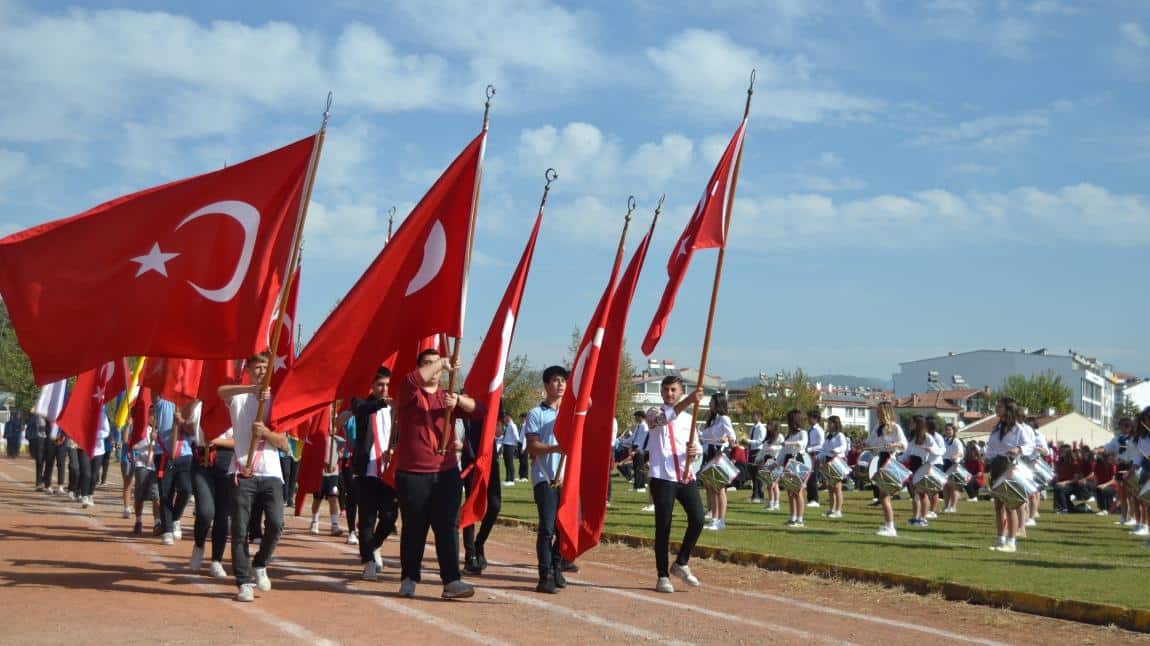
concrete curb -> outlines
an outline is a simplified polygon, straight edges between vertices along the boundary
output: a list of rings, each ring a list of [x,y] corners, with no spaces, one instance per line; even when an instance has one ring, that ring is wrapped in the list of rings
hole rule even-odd
[[[933,581],[922,577],[803,560],[767,554],[696,545],[693,556],[740,565],[753,566],[766,570],[847,580],[886,586],[921,595],[937,594],[948,600],[1004,608],[1029,614],[1096,625],[1111,625],[1136,632],[1150,632],[1150,610],[1136,609],[1113,605],[1061,599],[1019,591],[985,589],[958,583]],[[604,532],[601,538],[602,542],[622,544],[638,548],[654,548],[654,539],[634,535],[609,533]],[[499,518],[497,522],[502,525],[534,530],[537,523],[511,518]],[[677,550],[679,543],[671,541],[671,550]]]

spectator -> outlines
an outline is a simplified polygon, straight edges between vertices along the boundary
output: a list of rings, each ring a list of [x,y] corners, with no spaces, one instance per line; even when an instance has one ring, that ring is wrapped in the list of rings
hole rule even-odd
[[[965,486],[966,492],[969,502],[977,502],[979,492],[985,483],[985,470],[979,446],[972,442],[966,444],[964,463],[964,467],[972,476]],[[983,444],[980,440],[979,445]]]
[[[1085,500],[1088,496],[1085,478],[1088,473],[1084,468],[1079,452],[1067,446],[1063,445],[1055,470],[1054,497],[1055,512],[1066,513],[1074,510],[1074,503],[1079,499]]]
[[[1108,515],[1112,504],[1116,499],[1121,485],[1117,478],[1117,466],[1114,456],[1107,454],[1102,454],[1094,462],[1093,468],[1088,480],[1095,491],[1095,497],[1099,508],[1098,515],[1103,516]]]

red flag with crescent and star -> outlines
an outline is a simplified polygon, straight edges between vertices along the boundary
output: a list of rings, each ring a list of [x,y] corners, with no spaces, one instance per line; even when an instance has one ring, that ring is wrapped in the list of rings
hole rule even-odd
[[[186,359],[157,358],[148,360],[141,379],[141,384],[149,388],[154,397],[171,401],[181,408],[199,397],[201,381],[205,364],[202,360]]]
[[[265,347],[266,324],[283,280],[298,219],[300,201],[316,139],[314,135],[274,151],[224,169],[126,195],[79,214],[33,227],[0,240],[0,290],[19,340],[31,362],[36,382],[42,384],[85,371],[125,356],[221,359],[247,356]]]
[[[296,343],[295,334],[297,305],[302,265],[297,268],[291,285],[291,289],[286,306],[286,311],[282,321],[283,326],[276,351],[272,360],[271,368],[273,371],[270,384],[273,392],[277,392],[279,387],[295,360],[295,351]],[[275,324],[278,319],[278,311],[273,311],[269,326],[266,346],[270,347],[273,338]]]
[[[466,289],[465,275],[473,198],[476,199],[487,130],[483,131],[457,156],[415,208],[345,297],[317,330],[274,395],[271,419],[281,429],[303,420],[332,401],[363,396],[381,363],[392,360],[393,380],[402,383],[405,371],[415,370],[416,349],[424,339],[439,332],[457,337],[462,334]]]
[[[744,139],[747,122],[745,117],[729,143],[717,165],[687,225],[677,241],[667,265],[668,281],[658,307],[642,344],[642,352],[646,355],[652,354],[665,331],[677,294],[695,250],[726,246],[726,220],[735,163]]]
[[[57,420],[57,425],[84,451],[91,457],[100,439],[100,432],[105,431],[110,432],[110,426],[105,409],[105,404],[117,394],[122,385],[122,369],[118,370],[116,365],[122,365],[122,360],[108,361],[99,367],[80,373],[69,397]]]
[[[491,474],[495,439],[503,387],[503,379],[513,335],[543,216],[541,208],[516,270],[513,274],[464,383],[464,392],[476,400],[476,410],[482,413],[483,417],[472,421],[481,425],[478,445],[474,447],[473,486],[461,509],[460,526],[466,527],[482,520],[487,511],[487,492]]]

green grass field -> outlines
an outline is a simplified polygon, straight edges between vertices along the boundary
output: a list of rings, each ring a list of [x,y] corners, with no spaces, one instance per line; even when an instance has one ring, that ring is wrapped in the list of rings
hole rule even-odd
[[[905,524],[910,515],[910,500],[894,501],[898,538],[883,538],[873,534],[881,523],[881,509],[866,506],[871,500],[870,492],[846,492],[843,519],[825,519],[826,495],[822,492],[823,508],[807,509],[805,529],[787,529],[782,525],[788,518],[784,493],[780,512],[766,512],[761,504],[749,504],[750,488],[728,493],[730,503],[726,531],[704,531],[699,545],[763,553],[824,563],[912,575],[940,582],[948,581],[992,589],[1024,591],[1053,597],[1150,609],[1150,547],[1127,533],[1128,528],[1115,525],[1116,516],[1099,517],[1093,514],[1054,514],[1051,500],[1042,501],[1038,528],[1029,528],[1029,538],[1020,540],[1017,554],[1000,554],[987,549],[994,542],[993,502],[968,503],[962,496],[956,514],[942,514],[926,528],[912,528]],[[613,494],[604,531],[653,537],[653,514],[641,512],[647,494],[633,492],[630,485],[618,477],[613,480]],[[503,516],[529,521],[537,519],[529,483],[503,488]],[[671,540],[679,540],[684,524],[681,510],[677,510]]]

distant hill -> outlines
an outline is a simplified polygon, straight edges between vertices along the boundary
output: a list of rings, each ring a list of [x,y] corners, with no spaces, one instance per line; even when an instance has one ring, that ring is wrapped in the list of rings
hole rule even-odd
[[[854,387],[859,386],[882,389],[890,389],[894,386],[891,381],[874,378],[859,377],[850,375],[830,374],[809,376],[812,382],[829,383],[839,386]],[[746,377],[726,381],[729,389],[746,389],[760,383],[757,377]]]

